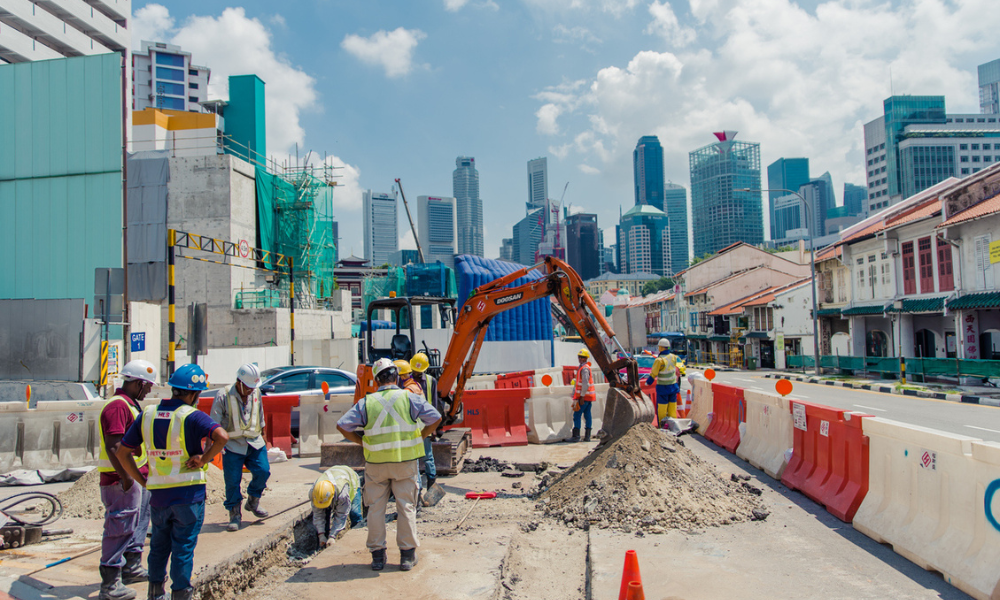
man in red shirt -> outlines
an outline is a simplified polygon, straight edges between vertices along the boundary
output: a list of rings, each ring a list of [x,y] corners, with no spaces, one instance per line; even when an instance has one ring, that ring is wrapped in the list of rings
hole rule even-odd
[[[101,584],[99,600],[132,600],[137,594],[123,584],[146,581],[148,572],[142,568],[141,557],[150,518],[149,502],[150,494],[129,476],[116,456],[114,449],[142,410],[140,404],[157,380],[157,369],[145,360],[133,360],[122,368],[123,384],[105,405],[100,415],[100,456],[99,463],[101,498],[106,509],[100,566]],[[133,453],[142,473],[148,473],[144,448],[140,446]]]

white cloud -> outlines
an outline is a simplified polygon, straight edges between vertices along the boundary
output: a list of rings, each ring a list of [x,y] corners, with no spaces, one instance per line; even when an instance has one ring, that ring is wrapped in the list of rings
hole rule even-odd
[[[412,231],[407,227],[400,230],[404,232],[403,233],[399,240],[399,249],[405,249],[416,250],[416,245],[415,238]]]
[[[132,37],[133,49],[140,50],[142,41],[165,41],[169,32],[173,29],[174,21],[166,7],[158,4],[149,4],[137,10],[129,24]]]
[[[426,34],[419,30],[407,30],[401,26],[390,32],[381,30],[366,38],[353,34],[346,35],[341,44],[342,48],[366,64],[380,66],[385,70],[386,76],[391,78],[398,77],[408,74],[413,69],[413,52],[420,41],[426,38]]]
[[[611,14],[617,18],[626,12],[630,11],[638,4],[638,0],[526,0],[527,4],[535,8],[550,12],[583,11],[581,12],[598,11]]]
[[[597,45],[602,43],[601,39],[591,32],[588,28],[580,26],[568,27],[562,24],[558,24],[553,29],[555,43],[581,43],[584,49],[590,50],[589,45]]]
[[[469,0],[444,0],[444,6],[446,11],[455,12],[459,10],[467,4]]]
[[[536,128],[538,132],[544,135],[554,135],[559,133],[559,129],[557,121],[559,116],[566,109],[558,104],[550,103],[544,105],[536,111],[536,116],[538,120]]]
[[[585,174],[592,175],[599,174],[600,170],[590,165],[581,163],[577,166],[578,170]]]
[[[681,26],[681,25],[669,2],[662,3],[656,0],[649,6],[649,12],[652,16],[653,20],[646,29],[646,33],[658,35],[664,39],[669,45],[680,47],[687,46],[696,40],[696,34],[693,28]]]

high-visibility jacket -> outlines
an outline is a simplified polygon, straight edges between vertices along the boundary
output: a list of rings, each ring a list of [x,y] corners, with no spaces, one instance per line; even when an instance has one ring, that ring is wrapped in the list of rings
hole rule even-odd
[[[418,459],[424,456],[424,449],[421,431],[423,426],[410,416],[410,403],[408,392],[398,389],[389,389],[367,395],[365,399],[367,422],[364,428],[363,447],[366,463],[398,463]]]
[[[188,405],[183,405],[174,410],[162,410],[157,406],[146,407],[141,416],[142,437],[146,445],[149,459],[149,470],[146,487],[151,490],[198,485],[207,483],[207,465],[200,469],[190,470],[185,464],[190,458],[185,439],[184,423],[188,417],[197,410]],[[169,420],[165,447],[156,446],[154,435],[154,424],[155,420]]]
[[[652,367],[650,375],[654,377],[658,386],[672,385],[677,383],[677,356],[669,352],[668,353],[659,355],[655,360]]]
[[[335,487],[335,496],[341,492],[345,487],[348,491],[350,500],[353,501],[360,487],[360,478],[354,470],[347,466],[339,465],[328,469],[317,479],[316,483],[325,480],[330,481]]]
[[[249,411],[249,418],[244,420],[243,402],[234,385],[229,390],[226,397],[229,419],[229,427],[227,431],[230,439],[242,438],[249,440],[256,440],[261,434],[263,427],[261,420],[262,408],[260,390],[254,389],[247,400]]]
[[[596,392],[591,368],[589,362],[579,366],[576,373],[573,400],[578,399],[585,402],[592,402],[596,401]]]
[[[98,465],[98,471],[105,473],[112,473],[116,472],[111,462],[110,462],[103,432],[101,432],[99,443],[100,451]],[[101,412],[102,417],[105,409],[113,402],[117,400],[123,400],[132,414],[134,420],[138,418],[140,414],[139,410],[126,397],[119,395],[115,395],[105,405]],[[135,457],[135,464],[140,468],[147,463],[147,456],[145,450],[145,445],[141,445],[139,456]]]
[[[421,384],[422,391],[421,393],[429,405],[434,406],[436,405],[436,398],[433,397],[433,393],[436,387],[435,384],[436,380],[431,376],[425,373],[423,383]]]

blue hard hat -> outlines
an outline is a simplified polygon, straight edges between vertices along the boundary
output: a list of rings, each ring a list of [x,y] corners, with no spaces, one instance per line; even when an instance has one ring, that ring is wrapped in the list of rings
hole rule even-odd
[[[173,388],[191,391],[203,391],[207,389],[207,376],[202,368],[195,364],[185,364],[178,368],[169,378],[168,385]]]

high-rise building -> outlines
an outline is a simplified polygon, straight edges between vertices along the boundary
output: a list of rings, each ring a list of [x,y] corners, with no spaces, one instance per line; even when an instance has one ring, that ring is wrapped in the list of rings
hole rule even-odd
[[[528,183],[528,193],[527,210],[531,210],[545,207],[545,202],[548,197],[547,176],[547,158],[542,157],[528,161],[527,165]]]
[[[512,260],[524,265],[533,265],[538,247],[544,231],[544,208],[539,208],[531,211],[520,221],[514,225],[512,240]]]
[[[885,121],[884,115],[864,124],[864,136],[866,152],[866,178],[868,198],[866,205],[866,213],[871,213],[890,205],[887,166],[887,155]]]
[[[566,218],[566,259],[570,266],[586,281],[601,274],[600,265],[601,257],[600,253],[598,219],[596,214],[578,213]]]
[[[980,109],[982,114],[1000,114],[1000,58],[978,66],[978,79],[980,94]]]
[[[480,256],[484,256],[484,241],[483,208],[479,192],[479,174],[473,157],[460,157],[456,158],[456,168],[453,174],[453,194],[456,206],[458,239],[457,250],[459,254],[466,254]]]
[[[946,124],[945,103],[944,96],[892,96],[884,100],[884,110],[886,145],[886,161],[889,199],[892,204],[905,197],[903,190],[904,186],[898,145],[904,138],[904,131],[909,124]]]
[[[394,195],[382,193],[375,193],[370,190],[363,192],[364,258],[374,267],[380,266],[388,262],[391,254],[397,251],[399,239],[398,230],[397,203]]]
[[[770,222],[770,234],[772,241],[784,237],[782,232],[775,228],[775,201],[780,197],[787,195],[787,193],[779,190],[790,190],[796,193],[802,185],[810,181],[809,158],[780,158],[767,167],[767,181]]]
[[[431,263],[440,262],[454,269],[454,257],[456,253],[457,229],[457,217],[456,198],[448,198],[424,196],[418,196],[417,201],[418,222],[417,226],[421,248],[423,252],[425,263]]]
[[[0,64],[25,62],[118,52],[127,54],[131,46],[131,36],[128,27],[131,20],[131,3],[114,0],[92,0],[82,4],[79,0],[48,0],[37,2],[16,0],[0,2]]]
[[[804,226],[805,220],[801,200],[798,195],[788,194],[774,199],[774,209],[772,219],[773,241],[779,244],[787,243],[795,240],[808,238],[808,231]]]
[[[643,136],[639,140],[633,152],[633,161],[635,204],[647,204],[665,212],[663,200],[664,178],[663,150],[657,136]]]
[[[682,186],[668,182],[665,186],[664,197],[665,212],[669,218],[671,262],[668,274],[672,275],[685,269],[688,264],[689,245],[688,238],[687,197],[686,189]]]
[[[513,261],[513,238],[503,238],[501,241],[501,245],[499,253],[499,259],[502,260]]]
[[[867,214],[867,200],[868,196],[866,188],[862,186],[848,183],[844,183],[843,206],[848,216],[859,216]]]
[[[192,64],[191,54],[182,50],[179,46],[157,42],[141,41],[141,52],[133,53],[131,75],[133,81],[132,100],[132,110],[143,110],[149,107],[181,111],[204,112],[201,103],[208,99],[207,93],[210,76],[210,68]]]
[[[829,171],[799,187],[799,192],[805,200],[808,207],[807,218],[810,239],[825,236],[825,224],[827,211],[837,206],[831,176]]]
[[[761,191],[735,191],[740,189],[761,190],[760,147],[758,143],[734,141],[735,131],[724,131],[715,134],[719,141],[689,153],[692,194],[692,211],[695,257],[713,253],[736,242],[745,242],[754,246],[763,242],[763,225]]]
[[[633,207],[621,217],[619,234],[620,246],[620,273],[652,273],[663,276],[671,263],[670,248],[670,234],[667,215],[651,205],[640,204]]]

